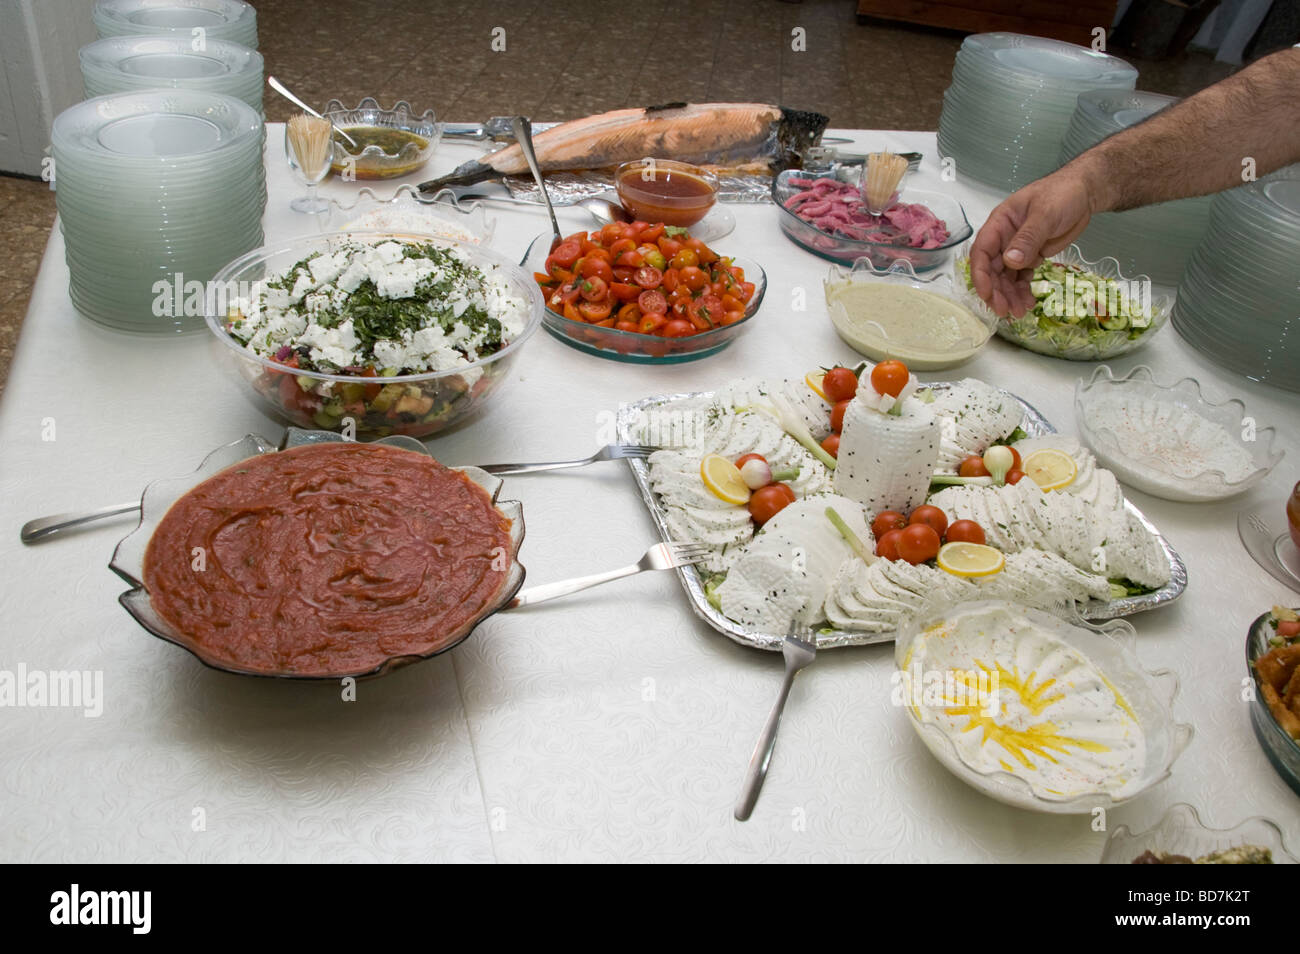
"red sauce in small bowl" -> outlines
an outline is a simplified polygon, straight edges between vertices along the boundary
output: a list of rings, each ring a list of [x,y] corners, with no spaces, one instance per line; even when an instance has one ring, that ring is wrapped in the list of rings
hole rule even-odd
[[[679,227],[687,227],[702,220],[716,201],[718,182],[716,176],[692,164],[663,159],[643,159],[621,164],[616,173],[615,184],[622,206],[636,219]]]

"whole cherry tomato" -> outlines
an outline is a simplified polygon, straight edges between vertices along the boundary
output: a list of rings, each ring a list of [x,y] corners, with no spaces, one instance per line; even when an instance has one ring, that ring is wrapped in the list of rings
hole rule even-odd
[[[840,433],[832,433],[820,443],[822,448],[833,457],[837,459],[840,442]]]
[[[900,559],[898,544],[904,530],[895,529],[887,532],[878,538],[875,552],[878,557],[891,561]]]
[[[976,455],[972,455],[963,459],[960,464],[958,470],[959,476],[968,478],[971,477],[980,477],[991,476],[981,456]]]
[[[850,400],[843,400],[835,403],[831,413],[830,422],[832,430],[838,433],[842,431],[844,415],[850,403]]]
[[[967,519],[961,519],[953,522],[947,527],[946,538],[947,542],[966,542],[984,545],[986,541],[985,533],[978,523]]]
[[[941,538],[948,526],[947,517],[941,509],[932,505],[921,505],[914,509],[909,518],[909,525],[923,524],[933,528]]]
[[[760,525],[764,524],[796,499],[794,492],[789,486],[783,483],[773,483],[753,492],[748,503],[748,509],[756,523]]]
[[[890,510],[885,510],[876,515],[871,526],[873,536],[879,539],[892,530],[901,530],[907,526],[907,519],[902,513]]]
[[[923,523],[910,524],[905,530],[898,531],[900,535],[897,542],[898,555],[908,563],[915,565],[925,562],[937,556],[941,543],[939,534],[931,527]]]
[[[833,404],[850,399],[856,394],[858,381],[851,368],[837,367],[827,371],[823,379],[822,388],[826,396]]]
[[[1012,468],[1012,469],[1007,471],[1004,478],[1005,483],[1009,485],[1014,485],[1026,476],[1022,470]]]
[[[879,363],[872,369],[870,378],[872,386],[878,393],[897,397],[906,385],[910,376],[907,368],[902,362],[895,360],[888,360]]]

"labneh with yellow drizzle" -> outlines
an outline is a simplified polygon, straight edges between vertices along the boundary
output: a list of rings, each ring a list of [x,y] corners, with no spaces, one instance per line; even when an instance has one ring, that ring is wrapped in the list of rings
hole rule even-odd
[[[1068,644],[1055,632],[1009,606],[985,606],[955,613],[917,634],[902,668],[925,678],[926,690],[908,701],[919,722],[937,727],[951,742],[959,758],[973,770],[986,774],[1001,769],[1026,781],[1038,797],[1055,800],[1102,793],[1118,798],[1141,779],[1146,758],[1146,739],[1133,709],[1117,689],[1085,654]]]

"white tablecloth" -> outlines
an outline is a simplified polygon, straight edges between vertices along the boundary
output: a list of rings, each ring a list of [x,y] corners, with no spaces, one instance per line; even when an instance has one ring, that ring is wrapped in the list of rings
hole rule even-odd
[[[0,600],[0,669],[102,670],[106,702],[98,719],[70,709],[0,708],[0,858],[9,861],[493,860],[1096,861],[1106,837],[1089,818],[1026,814],[980,796],[937,764],[890,701],[891,645],[827,651],[795,682],[762,798],[749,823],[730,815],[750,750],[780,682],[781,657],[735,645],[695,619],[673,574],[644,574],[547,605],[494,618],[455,651],[360,686],[356,702],[343,702],[336,687],[239,678],[207,670],[185,652],[145,634],[115,603],[125,585],[105,567],[129,519],[29,549],[18,543],[18,527],[31,516],[131,499],[153,477],[189,472],[210,449],[254,431],[277,439],[281,431],[216,362],[207,337],[151,338],[111,332],[80,318],[69,303],[63,241],[56,230],[49,244],[0,408],[0,495],[6,515],[0,546],[8,579]],[[1255,502],[1277,515],[1300,461],[1297,397],[1220,372],[1167,327],[1146,349],[1113,365],[1150,364],[1163,380],[1195,375],[1214,398],[1241,397],[1261,424],[1275,424],[1288,460],[1249,498],[1220,505],[1180,505],[1131,494],[1185,558],[1192,584],[1179,603],[1135,618],[1143,664],[1176,669],[1183,688],[1174,710],[1198,732],[1168,781],[1106,820],[1146,828],[1174,801],[1194,803],[1208,823],[1225,826],[1259,813],[1293,827],[1299,803],[1270,767],[1252,735],[1242,691],[1245,627],[1272,603],[1296,601],[1252,562],[1235,535],[1235,514]],[[769,205],[733,206],[739,227],[717,245],[765,264],[768,296],[752,329],[715,358],[667,367],[630,366],[585,356],[540,332],[528,343],[510,396],[472,428],[434,441],[434,454],[449,463],[578,457],[594,450],[620,400],[712,387],[738,375],[800,375],[813,366],[859,360],[830,327],[819,287],[828,265],[785,240]],[[565,474],[507,478],[506,495],[523,501],[528,526],[522,557],[534,584],[630,563],[656,538],[624,464],[610,463]],[[1036,356],[996,339],[957,375],[975,375],[1024,396],[1066,432],[1073,431],[1072,385],[1092,368]],[[918,187],[953,189],[977,225],[999,197],[976,184],[940,182],[932,133],[858,133],[857,146],[924,152]],[[280,126],[268,133],[268,242],[315,228],[291,210]],[[495,248],[516,256],[547,223],[541,211],[500,209]],[[476,154],[471,146],[444,145],[430,170],[441,172]],[[587,225],[580,210],[559,211],[566,232]],[[343,195],[357,186],[331,181],[325,191]],[[796,290],[806,294],[807,311],[791,310]]]

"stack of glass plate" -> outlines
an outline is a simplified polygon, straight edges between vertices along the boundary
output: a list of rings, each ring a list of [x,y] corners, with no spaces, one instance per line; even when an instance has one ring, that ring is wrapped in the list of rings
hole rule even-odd
[[[988,33],[968,36],[957,53],[949,88],[945,92],[938,137],[940,155],[955,159],[957,176],[967,176],[1010,192],[1058,168],[1062,140],[1074,112],[1078,93],[1098,88],[1134,89],[1138,71],[1120,59],[1061,41],[1009,33]]]
[[[97,0],[92,14],[100,38],[129,35],[150,35],[173,36],[189,41],[210,40],[227,40],[255,50],[258,45],[256,12],[252,6],[242,0]],[[193,32],[200,27],[203,31],[200,35]]]
[[[1158,284],[1175,285],[1181,280],[1186,263],[1204,235],[1212,199],[1205,196],[1164,203],[1122,212],[1096,215],[1076,243],[1089,258],[1110,256],[1118,259],[1125,274],[1144,273]],[[1080,93],[1071,123],[1062,142],[1060,161],[1062,165],[1103,139],[1142,120],[1178,100],[1174,97],[1153,93],[1103,89]]]
[[[52,137],[57,208],[65,241],[72,303],[83,316],[118,329],[154,332],[181,332],[204,328],[203,285],[227,263],[262,243],[262,218],[266,200],[262,119],[248,104],[227,95],[195,90],[171,89],[114,94],[85,101],[61,113],[53,122]]]
[[[102,39],[82,47],[79,56],[86,98],[121,92],[166,87],[205,90],[235,96],[262,113],[263,61],[261,54],[237,43],[221,40],[206,40],[201,51],[194,50],[192,39],[166,36],[121,36]]]
[[[1300,284],[1297,280],[1297,264],[1300,260],[1300,163],[1213,197],[1206,234],[1189,260],[1179,289],[1171,320],[1181,336],[1220,365],[1258,381],[1300,393]]]

